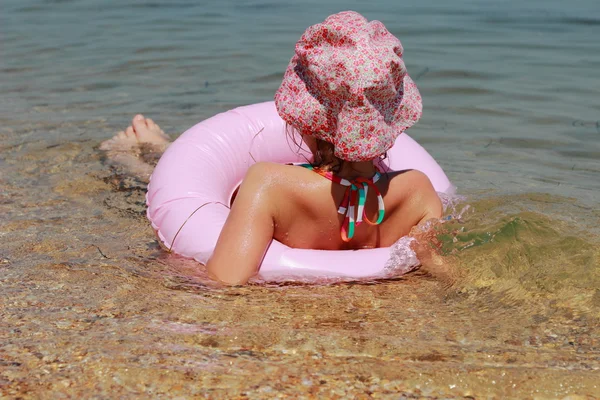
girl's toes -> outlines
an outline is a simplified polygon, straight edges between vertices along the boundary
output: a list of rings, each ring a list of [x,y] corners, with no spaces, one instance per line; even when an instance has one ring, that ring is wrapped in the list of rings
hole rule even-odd
[[[112,137],[111,139],[104,141],[101,143],[99,149],[102,150],[106,151],[111,149],[114,144],[114,140]]]
[[[134,118],[132,122],[133,126],[133,130],[134,130],[138,137],[146,130],[147,130],[146,121],[146,120],[142,115],[138,114]]]
[[[134,128],[133,126],[129,126],[126,130],[125,132],[125,136],[129,138],[134,138],[136,137],[135,133]]]
[[[132,136],[128,136],[128,134],[124,131],[120,131],[114,136],[112,138],[101,143],[100,150],[109,151],[113,150],[120,151],[129,150],[137,141],[135,138],[135,134],[131,131]]]

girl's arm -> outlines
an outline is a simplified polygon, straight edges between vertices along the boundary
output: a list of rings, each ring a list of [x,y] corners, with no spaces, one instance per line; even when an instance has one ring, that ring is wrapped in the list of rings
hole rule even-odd
[[[273,237],[275,216],[273,188],[273,176],[269,173],[270,165],[263,163],[257,163],[249,169],[236,197],[228,217],[220,235],[213,255],[208,261],[206,266],[209,274],[212,278],[229,285],[239,285],[244,284],[256,273],[264,255]]]
[[[459,273],[455,265],[446,257],[442,256],[439,252],[440,244],[437,236],[439,232],[437,228],[444,225],[441,219],[443,213],[443,209],[441,201],[430,182],[428,187],[422,191],[419,201],[422,208],[422,215],[418,224],[411,229],[409,236],[417,239],[410,244],[421,264],[421,269],[429,273],[442,282],[443,285],[447,287],[452,286],[459,277]]]
[[[448,288],[453,286],[460,278],[461,274],[453,258],[445,257],[439,253],[441,245],[437,237],[439,232],[437,228],[443,224],[438,217],[433,219],[425,220],[417,226],[413,227],[409,236],[415,239],[411,244],[411,248],[415,251],[418,259],[421,263],[421,270],[426,271],[442,283],[443,286]]]

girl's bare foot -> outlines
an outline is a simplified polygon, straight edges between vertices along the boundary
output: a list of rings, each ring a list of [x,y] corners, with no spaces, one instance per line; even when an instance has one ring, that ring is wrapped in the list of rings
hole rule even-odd
[[[126,130],[120,132],[112,138],[102,143],[99,149],[107,151],[114,150],[127,151],[143,143],[153,144],[166,147],[170,142],[169,138],[155,122],[149,118],[144,118],[144,115],[139,114],[133,118],[132,123]]]
[[[147,153],[162,154],[170,142],[169,138],[153,120],[146,118],[143,115],[139,114],[132,119],[132,125],[125,130],[118,133],[112,138],[104,142],[100,145],[100,149],[106,151],[107,158],[114,164],[124,167],[128,172],[145,180],[149,177],[154,167],[143,161],[143,158],[153,158],[141,153]]]

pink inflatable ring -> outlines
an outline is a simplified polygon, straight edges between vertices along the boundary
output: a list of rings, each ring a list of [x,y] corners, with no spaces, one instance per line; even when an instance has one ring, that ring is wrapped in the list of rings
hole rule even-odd
[[[147,216],[164,247],[170,251],[205,264],[211,256],[228,215],[232,196],[251,165],[257,162],[298,163],[307,161],[311,154],[298,148],[288,136],[286,124],[279,116],[272,101],[238,108],[217,115],[194,126],[173,142],[161,158],[152,175],[147,194]],[[354,280],[388,278],[402,274],[418,266],[418,261],[409,246],[411,238],[402,238],[391,248],[337,251],[293,249],[273,239],[261,264],[257,278],[268,281],[291,280],[309,281],[324,280]],[[450,193],[454,188],[436,161],[417,143],[404,132],[398,139],[380,166],[384,171],[412,169],[420,170],[428,176],[437,192]],[[394,257],[395,265],[391,265],[390,250],[404,254],[400,257]]]

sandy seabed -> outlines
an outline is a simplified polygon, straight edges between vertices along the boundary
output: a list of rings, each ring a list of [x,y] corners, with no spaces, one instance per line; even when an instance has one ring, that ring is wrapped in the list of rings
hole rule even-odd
[[[339,284],[328,286],[250,286],[238,288],[211,289],[202,284],[196,264],[162,253],[144,216],[144,185],[105,166],[92,140],[55,145],[39,141],[4,149],[0,213],[3,217],[0,271],[0,394],[5,398],[333,398],[475,398],[590,399],[600,397],[600,340],[597,326],[600,291],[570,287],[570,299],[550,294],[563,288],[521,291],[507,279],[490,285],[491,275],[479,274],[460,288],[443,289],[433,278],[418,272],[401,279],[373,284]],[[579,262],[599,263],[595,238],[579,244]],[[524,252],[512,254],[518,258],[536,258]],[[597,268],[586,279],[597,283]]]

